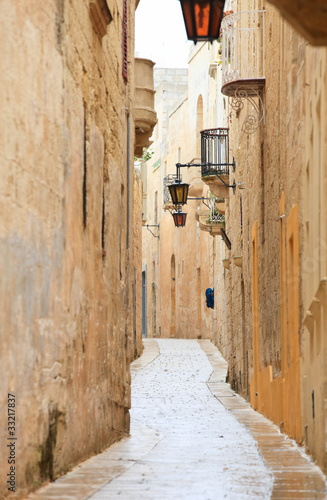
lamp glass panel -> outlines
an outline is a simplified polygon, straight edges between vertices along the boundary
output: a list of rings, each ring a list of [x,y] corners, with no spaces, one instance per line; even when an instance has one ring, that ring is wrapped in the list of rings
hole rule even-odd
[[[212,20],[211,25],[210,36],[213,38],[218,38],[219,36],[220,27],[224,5],[225,2],[221,0],[214,0],[212,11]]]
[[[180,211],[173,213],[174,222],[176,227],[181,227],[185,226],[186,220],[186,213]]]
[[[192,39],[194,36],[193,25],[192,21],[191,4],[190,0],[181,0],[181,4],[186,30],[188,39]]]
[[[209,32],[210,10],[210,4],[209,0],[203,0],[195,2],[194,8],[196,28],[197,34],[200,37],[204,37],[208,36]]]
[[[187,198],[189,185],[185,183],[182,183],[176,182],[168,186],[171,196],[174,205],[182,205],[186,203],[187,202]]]
[[[185,204],[187,201],[188,189],[189,185],[184,183],[181,183],[180,187],[177,190],[177,197],[179,204]]]
[[[213,40],[219,37],[220,26],[225,2],[225,0],[180,0],[185,24],[188,39],[195,41],[193,42],[200,41]]]

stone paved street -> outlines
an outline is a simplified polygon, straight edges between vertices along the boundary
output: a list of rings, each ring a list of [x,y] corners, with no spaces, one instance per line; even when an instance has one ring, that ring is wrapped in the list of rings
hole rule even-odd
[[[133,382],[132,387],[131,436],[116,444],[100,455],[89,460],[59,480],[29,497],[34,500],[54,499],[135,500],[187,499],[192,500],[295,498],[302,499],[327,498],[325,478],[320,471],[294,442],[280,433],[277,427],[255,411],[225,383],[226,363],[210,341],[151,339],[145,341],[145,353],[132,367]]]

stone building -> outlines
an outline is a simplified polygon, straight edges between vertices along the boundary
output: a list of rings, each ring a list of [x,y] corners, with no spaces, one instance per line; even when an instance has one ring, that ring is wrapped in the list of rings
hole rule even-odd
[[[1,119],[0,202],[1,343],[0,366],[0,426],[3,431],[0,464],[1,475],[0,496],[10,494],[6,480],[9,469],[8,458],[4,452],[8,425],[7,394],[14,394],[16,422],[14,432],[17,442],[15,450],[16,499],[46,481],[54,479],[79,462],[107,447],[129,430],[130,384],[130,362],[141,348],[141,318],[137,296],[141,295],[141,180],[134,176],[134,144],[142,145],[142,133],[135,144],[134,95],[134,16],[138,1],[96,0],[17,1],[5,0],[2,4],[0,19],[0,35],[2,50],[0,66]]]
[[[208,69],[212,63],[217,51],[216,43],[209,51],[206,45],[201,44],[191,51],[189,69],[175,69],[155,68],[154,76],[156,89],[155,104],[158,116],[158,123],[154,131],[152,148],[154,156],[142,165],[144,194],[143,223],[143,301],[147,311],[143,329],[150,336],[195,338],[210,337],[210,312],[205,305],[205,290],[212,285],[212,279],[209,275],[209,262],[213,241],[209,234],[200,230],[199,223],[195,216],[207,209],[201,198],[208,198],[208,189],[201,180],[201,173],[198,167],[183,168],[182,179],[190,183],[189,197],[198,199],[189,200],[185,210],[187,214],[186,227],[176,229],[171,214],[171,204],[167,195],[167,183],[171,182],[176,174],[176,163],[200,163],[200,150],[199,131],[205,126],[211,127],[221,113],[222,100],[217,101],[215,80],[209,74]],[[196,85],[186,85],[196,77]],[[195,320],[190,323],[190,316]]]
[[[222,25],[230,44],[223,63],[223,93],[229,96],[230,140],[236,159],[235,181],[238,187],[235,196],[231,196],[225,220],[234,222],[229,224],[232,244],[229,261],[239,255],[242,259],[242,269],[231,268],[225,284],[224,297],[229,296],[230,312],[227,318],[227,326],[233,345],[229,353],[229,377],[234,387],[250,399],[252,405],[277,423],[285,431],[299,442],[303,442],[322,468],[326,471],[326,431],[325,427],[326,373],[325,369],[326,347],[323,340],[323,320],[326,309],[325,281],[326,277],[325,232],[326,212],[322,194],[326,183],[326,165],[323,153],[326,149],[326,49],[313,47],[281,17],[278,11],[269,4],[261,14],[260,5],[245,1],[238,3],[236,11],[246,13],[227,17]],[[235,51],[236,43],[242,46],[243,58],[247,58],[247,68],[238,60]],[[234,63],[239,71],[237,78],[231,72]],[[236,28],[238,40],[233,39],[230,30]],[[255,113],[260,122],[257,128],[253,127]],[[254,28],[252,41],[248,29]]]
[[[230,249],[221,238],[200,232],[199,243],[193,216],[198,208],[193,200],[187,203],[187,222],[184,228],[174,228],[170,215],[160,213],[160,242],[155,242],[156,252],[146,251],[143,267],[152,261],[152,276],[159,276],[157,268],[160,264],[160,282],[154,280],[156,313],[148,293],[148,334],[211,338],[229,362],[228,376],[232,387],[250,401],[253,406],[280,426],[281,430],[303,443],[321,467],[326,471],[326,358],[327,352],[326,339],[326,208],[325,195],[327,178],[326,157],[326,103],[327,53],[325,47],[318,48],[309,44],[321,42],[305,38],[286,21],[274,6],[251,0],[234,1],[234,12],[223,19],[221,43],[197,45],[190,57],[187,99],[177,104],[169,116],[168,173],[174,173],[174,163],[192,163],[199,155],[199,133],[201,129],[228,127],[230,158],[235,157],[235,169],[229,169],[228,184],[236,187],[225,189],[218,177],[201,177],[198,169],[182,169],[183,180],[190,182],[190,197],[195,183],[197,196],[208,195],[208,189],[224,198],[225,232],[231,244]],[[201,299],[207,286],[215,286],[215,309],[208,312]],[[148,208],[151,182],[156,182],[154,193],[163,187],[163,174],[150,176],[148,164]],[[199,228],[214,233],[214,224],[204,224],[198,212]],[[200,329],[197,318],[204,318]],[[166,325],[160,331],[155,325]],[[158,151],[154,142],[154,158]],[[177,328],[169,327],[169,319]]]

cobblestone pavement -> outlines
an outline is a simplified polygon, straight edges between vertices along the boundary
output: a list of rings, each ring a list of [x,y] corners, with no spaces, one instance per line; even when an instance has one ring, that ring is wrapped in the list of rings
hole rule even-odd
[[[103,453],[85,462],[59,480],[29,496],[31,500],[59,499],[126,500],[175,500],[266,499],[302,499],[327,498],[325,478],[320,471],[294,442],[279,432],[278,428],[254,410],[225,383],[227,364],[210,341],[151,339],[145,341],[145,354],[132,365],[132,387],[131,436],[114,445]]]

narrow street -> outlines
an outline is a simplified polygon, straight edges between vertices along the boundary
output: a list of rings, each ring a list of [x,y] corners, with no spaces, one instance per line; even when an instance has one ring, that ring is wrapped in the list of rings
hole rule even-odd
[[[227,364],[210,341],[149,339],[144,341],[145,346],[144,355],[132,364],[132,391],[131,436],[114,445],[103,453],[85,462],[64,477],[28,497],[31,500],[56,499],[61,500],[76,499],[109,500],[117,498],[127,500],[187,499],[191,500],[246,499],[308,499],[327,498],[325,479],[320,470],[291,439],[280,433],[277,427],[254,410],[225,383]]]

